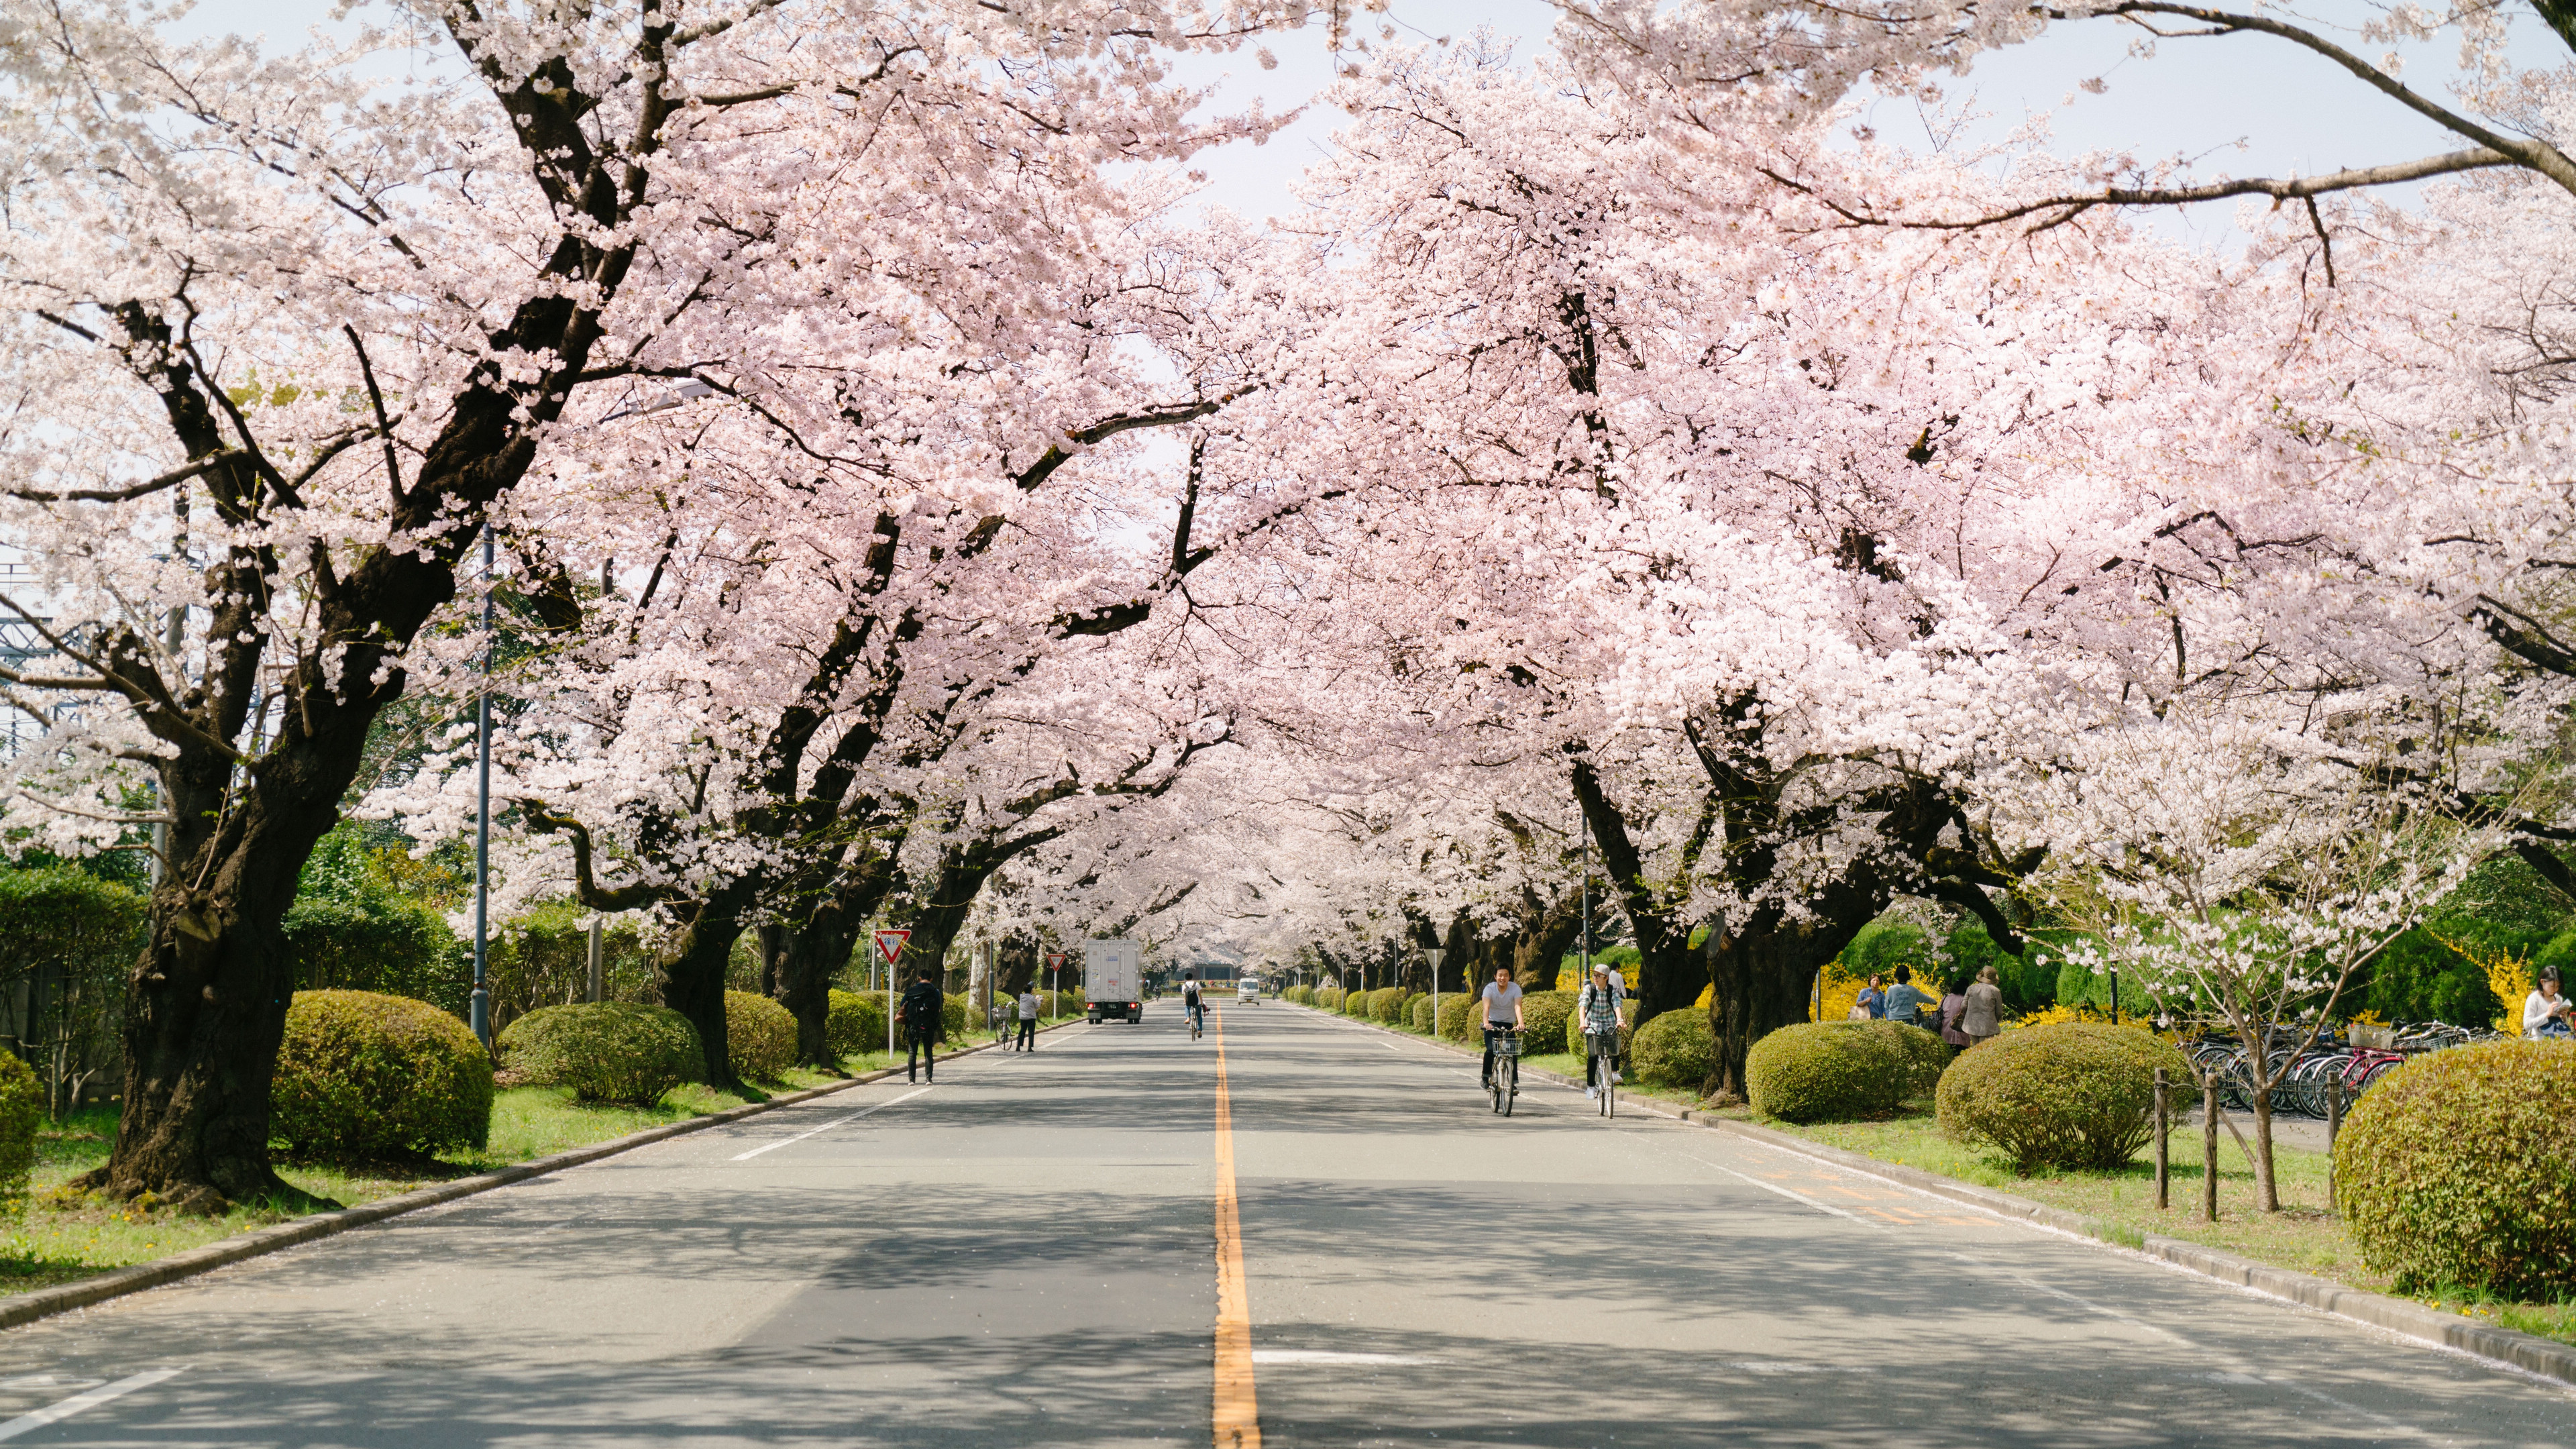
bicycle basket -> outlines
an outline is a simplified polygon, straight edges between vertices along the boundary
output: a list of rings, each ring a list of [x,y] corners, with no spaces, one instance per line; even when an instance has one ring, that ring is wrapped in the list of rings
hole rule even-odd
[[[1497,1057],[1516,1057],[1522,1053],[1521,1038],[1515,1033],[1498,1033],[1494,1039],[1493,1050]]]

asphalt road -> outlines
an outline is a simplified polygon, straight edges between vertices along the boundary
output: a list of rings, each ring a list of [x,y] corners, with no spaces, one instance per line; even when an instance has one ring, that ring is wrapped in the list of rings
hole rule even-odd
[[[1605,1125],[1575,1091],[1537,1087],[1508,1121],[1490,1114],[1461,1058],[1277,1003],[1222,1007],[1230,1133],[1216,1122],[1218,1041],[1191,1042],[1168,1001],[1145,1022],[1057,1032],[1036,1055],[966,1058],[918,1095],[899,1079],[690,1136],[0,1336],[0,1439],[82,1445],[1116,1445],[1229,1443],[1226,1378],[1267,1445],[2563,1445],[2576,1442],[2576,1393],[1714,1133],[1640,1117]],[[1224,1173],[1231,1160],[1248,1331],[1219,1332]]]

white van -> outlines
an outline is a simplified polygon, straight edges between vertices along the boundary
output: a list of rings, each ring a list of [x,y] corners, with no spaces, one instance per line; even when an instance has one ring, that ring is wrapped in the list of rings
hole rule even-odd
[[[1260,983],[1256,977],[1245,976],[1238,979],[1238,1003],[1255,1003],[1259,999]]]

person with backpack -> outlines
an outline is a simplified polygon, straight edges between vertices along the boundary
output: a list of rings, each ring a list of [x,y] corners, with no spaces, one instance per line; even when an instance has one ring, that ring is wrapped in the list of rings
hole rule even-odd
[[[1033,1051],[1035,1034],[1040,1006],[1040,1000],[1032,985],[1021,992],[1017,1001],[1019,1028],[1015,1049],[1023,1051]]]
[[[897,1019],[904,1029],[907,1040],[907,1080],[913,1082],[916,1065],[924,1078],[935,1080],[935,1062],[934,1045],[942,1032],[945,1001],[929,972],[925,971],[901,994]]]
[[[1204,1030],[1204,1004],[1201,986],[1193,971],[1184,974],[1181,992],[1185,1016],[1194,1038]]]
[[[1595,963],[1578,999],[1577,1012],[1586,1040],[1586,1082],[1587,1100],[1598,1099],[1601,1087],[1621,1080],[1615,1066],[1619,1054],[1620,1004],[1624,995],[1624,978],[1603,963]],[[1611,1083],[1597,1081],[1597,1072],[1608,1071]],[[1606,1060],[1611,1066],[1600,1066]]]

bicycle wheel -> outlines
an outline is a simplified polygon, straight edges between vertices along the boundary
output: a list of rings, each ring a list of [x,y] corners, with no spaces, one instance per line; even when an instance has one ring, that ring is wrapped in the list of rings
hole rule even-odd
[[[1616,1057],[1604,1057],[1599,1060],[1599,1078],[1601,1085],[1601,1112],[1606,1120],[1614,1120],[1617,1091],[1617,1074],[1615,1070]]]
[[[1500,1079],[1501,1101],[1501,1113],[1507,1117],[1512,1115],[1514,1102],[1517,1095],[1517,1082],[1518,1076],[1517,1057],[1498,1063],[1497,1075]]]

